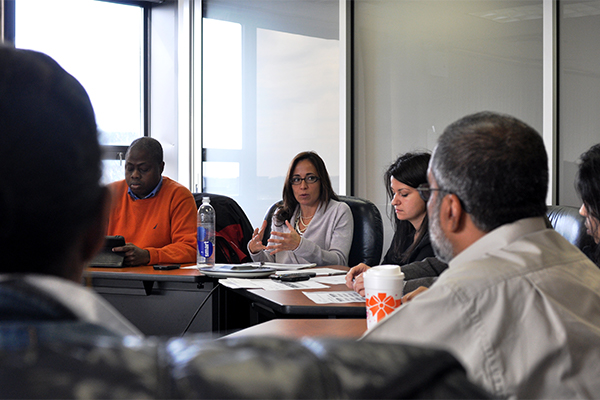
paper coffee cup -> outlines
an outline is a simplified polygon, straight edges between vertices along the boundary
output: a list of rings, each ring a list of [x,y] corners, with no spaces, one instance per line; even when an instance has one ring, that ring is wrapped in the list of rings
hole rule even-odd
[[[366,301],[367,323],[369,329],[382,319],[393,312],[396,308],[400,306],[403,292],[404,280],[404,275],[398,265],[379,265],[371,268],[363,273],[364,279]]]

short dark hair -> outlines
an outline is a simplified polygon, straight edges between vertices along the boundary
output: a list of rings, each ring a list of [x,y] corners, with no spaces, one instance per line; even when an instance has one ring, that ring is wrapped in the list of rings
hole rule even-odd
[[[420,185],[427,183],[427,172],[428,166],[431,156],[429,153],[406,153],[398,157],[394,163],[389,166],[384,175],[384,183],[390,200],[392,200],[394,195],[390,185],[391,179],[393,177],[400,182],[415,189]],[[408,262],[411,254],[428,232],[428,216],[426,215],[421,225],[420,229],[416,232],[414,227],[411,222],[404,220],[399,220],[396,216],[395,210],[392,206],[390,209],[390,218],[395,226],[395,234],[390,245],[391,252],[403,263]],[[407,241],[412,243],[407,247]]]
[[[298,203],[294,195],[291,180],[292,175],[297,165],[300,161],[307,160],[312,163],[316,170],[319,179],[318,183],[320,186],[320,196],[319,198],[320,204],[326,207],[330,199],[339,200],[332,187],[329,175],[324,162],[320,156],[315,152],[311,151],[303,152],[296,155],[290,164],[284,184],[282,196],[283,202],[282,206],[275,215],[276,220],[281,224],[290,219]]]
[[[581,155],[580,162],[575,182],[576,190],[586,208],[588,215],[595,220],[595,224],[600,224],[600,144],[596,144]],[[596,245],[593,256],[596,263],[600,265],[600,246]]]
[[[0,161],[3,173],[0,177],[0,250],[3,260],[0,264],[0,272],[35,272],[61,276],[64,255],[82,229],[101,213],[104,189],[101,185],[101,155],[94,112],[87,93],[75,78],[70,75],[48,56],[32,51],[14,49],[0,45]]]
[[[163,149],[159,141],[153,138],[149,137],[140,137],[142,138],[135,139],[130,145],[126,153],[126,157],[132,149],[142,149],[146,151],[152,161],[158,165],[162,164],[163,160]]]
[[[476,226],[484,232],[488,232],[502,225],[529,217],[545,216],[546,210],[546,197],[548,185],[548,162],[543,140],[539,133],[523,122],[511,116],[490,112],[481,112],[464,117],[447,127],[439,139],[431,161],[431,172],[441,188],[457,195]]]

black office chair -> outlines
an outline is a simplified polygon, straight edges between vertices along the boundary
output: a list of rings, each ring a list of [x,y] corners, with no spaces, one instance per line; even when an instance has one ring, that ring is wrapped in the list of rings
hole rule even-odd
[[[216,218],[216,257],[215,261],[218,263],[232,263],[236,264],[251,261],[247,247],[248,241],[252,239],[253,227],[244,211],[235,200],[227,196],[208,193],[193,193],[198,209],[202,203],[202,198],[206,196],[210,197],[210,203],[215,210]]]
[[[352,267],[362,262],[371,266],[380,264],[383,246],[383,224],[380,212],[376,206],[371,201],[357,197],[349,196],[338,196],[340,200],[348,204],[352,212],[354,223],[354,229],[353,238],[348,261],[348,265]],[[274,213],[281,205],[281,200],[272,206],[267,212],[264,219],[268,222],[263,239],[263,243],[265,246],[270,235],[272,218]]]
[[[584,217],[580,215],[576,207],[552,205],[548,207],[546,214],[550,223],[554,229],[564,237],[571,243],[581,249],[586,246],[593,244],[593,238],[587,234]]]

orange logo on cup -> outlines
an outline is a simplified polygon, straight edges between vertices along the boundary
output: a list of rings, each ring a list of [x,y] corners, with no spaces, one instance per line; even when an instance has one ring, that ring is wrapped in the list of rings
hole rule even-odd
[[[395,300],[393,296],[386,295],[386,293],[378,293],[377,295],[371,296],[367,299],[366,304],[368,310],[370,314],[376,317],[376,321],[379,321],[386,316],[394,311],[394,309],[401,305],[401,299]]]

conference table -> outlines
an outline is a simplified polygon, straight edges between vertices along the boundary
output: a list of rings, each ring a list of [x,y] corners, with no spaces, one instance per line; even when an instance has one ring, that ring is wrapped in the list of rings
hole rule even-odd
[[[361,337],[367,329],[366,319],[356,319],[345,318],[341,319],[274,319],[243,329],[231,334],[226,337],[243,337],[254,336],[263,337],[268,336],[298,339],[305,337],[337,338],[348,339],[357,339]]]
[[[209,295],[216,285],[216,280],[204,276],[197,269],[182,269],[162,271],[154,270],[152,266],[140,266],[123,268],[87,268],[84,272],[84,284],[92,288],[101,295],[146,335],[161,336],[180,336],[193,318],[188,332],[212,332],[219,323],[215,318],[218,306]],[[204,300],[207,300],[201,311],[194,317],[195,312]]]
[[[182,269],[163,271],[154,270],[152,266],[120,268],[88,268],[84,273],[85,283],[100,294],[146,335],[167,336],[181,335],[189,324],[188,333],[210,333],[221,336],[275,319],[322,319],[326,320],[345,319],[356,319],[364,321],[366,314],[364,301],[351,303],[335,304],[316,304],[301,292],[322,291],[349,291],[345,285],[331,285],[326,289],[284,290],[240,289],[231,289],[219,284],[217,279],[206,276],[196,269]],[[344,267],[334,266],[329,268],[348,270]],[[365,330],[359,326],[355,331]],[[275,327],[277,323],[272,323],[269,327]],[[198,312],[198,308],[203,303],[202,309]]]

